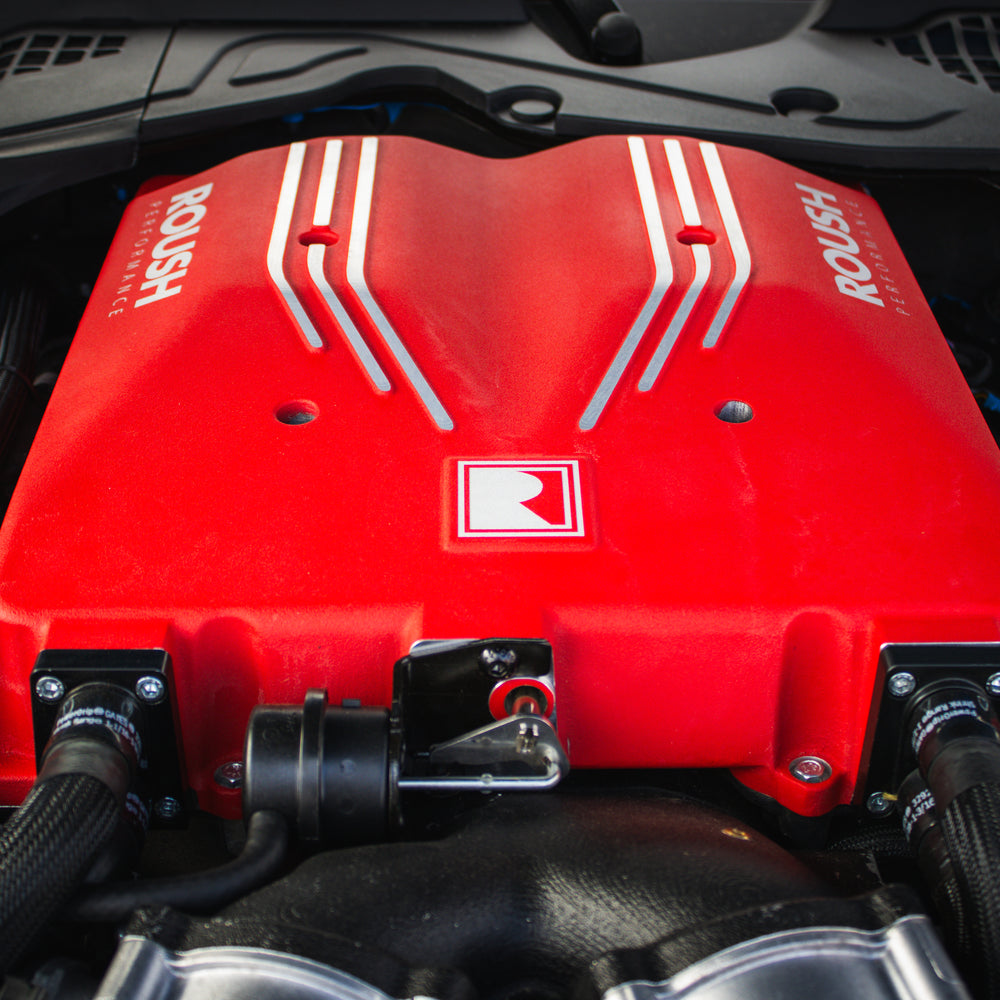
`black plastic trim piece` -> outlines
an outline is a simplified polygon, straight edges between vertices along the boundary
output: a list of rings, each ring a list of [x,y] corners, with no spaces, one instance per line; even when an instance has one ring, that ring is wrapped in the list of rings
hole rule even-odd
[[[1000,5],[997,0],[973,3],[968,0],[835,0],[814,26],[820,30],[868,32],[892,31],[908,27],[929,16],[956,11],[1000,11]]]
[[[115,37],[126,39],[113,59],[96,59],[0,81],[6,113],[0,135],[0,212],[55,188],[132,166],[143,144],[187,138],[323,108],[377,101],[434,103],[448,106],[494,132],[530,146],[604,133],[636,132],[689,135],[744,146],[812,164],[841,164],[864,169],[993,171],[1000,159],[996,93],[947,72],[935,72],[870,37],[815,31],[800,24],[776,40],[696,58],[625,66],[600,66],[569,54],[534,22],[430,25],[338,30],[330,25],[187,25],[172,31],[165,27],[114,27]],[[495,95],[517,92],[546,92],[555,111],[543,120],[517,119]],[[778,114],[772,97],[806,89],[826,95],[836,114],[809,105]],[[67,22],[51,26],[53,34],[84,28]]]

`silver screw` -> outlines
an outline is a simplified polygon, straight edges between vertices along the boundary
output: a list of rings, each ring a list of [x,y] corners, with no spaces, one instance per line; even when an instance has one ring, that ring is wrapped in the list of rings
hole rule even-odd
[[[37,697],[40,701],[47,703],[53,703],[61,700],[65,692],[65,688],[63,682],[56,677],[49,675],[40,677],[36,682],[34,690]]]
[[[916,689],[916,680],[913,674],[905,671],[901,671],[893,674],[888,681],[888,687],[889,691],[893,696],[902,698],[910,695]]]
[[[882,816],[886,815],[892,811],[894,807],[894,802],[881,791],[871,793],[866,800],[866,806],[869,813],[878,816]]]
[[[154,810],[156,816],[163,820],[172,820],[177,818],[181,815],[182,809],[180,802],[176,799],[172,797],[167,796],[160,799],[155,803]]]
[[[524,721],[519,724],[519,729],[515,744],[516,753],[526,754],[532,752],[536,749],[540,733],[538,723],[531,723]]]
[[[987,679],[986,688],[991,695],[1000,697],[1000,673],[994,673]]]
[[[244,765],[242,761],[231,761],[222,764],[214,771],[214,781],[221,787],[229,789],[241,788],[244,780]]]
[[[144,702],[148,704],[155,704],[161,701],[164,697],[166,693],[166,687],[162,679],[154,675],[142,676],[136,683],[135,688],[136,695]]]
[[[813,784],[824,782],[830,778],[832,770],[829,764],[821,758],[814,756],[804,756],[794,759],[789,766],[789,770],[793,777],[804,783]]]
[[[513,650],[508,648],[486,648],[480,652],[480,661],[484,666],[488,674],[493,678],[500,679],[508,676],[518,661],[517,653]]]

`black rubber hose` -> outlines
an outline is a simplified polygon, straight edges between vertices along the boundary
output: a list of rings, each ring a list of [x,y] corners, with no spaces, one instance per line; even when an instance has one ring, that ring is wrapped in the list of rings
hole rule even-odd
[[[279,812],[262,810],[252,814],[248,823],[247,839],[240,855],[232,861],[213,869],[188,875],[99,885],[87,889],[71,902],[62,915],[68,919],[91,922],[115,922],[125,919],[136,909],[149,906],[167,906],[189,912],[211,912],[270,881],[283,865],[287,853],[289,834],[287,821]]]
[[[119,819],[120,809],[116,796],[106,784],[94,777],[83,774],[60,774],[47,779],[33,788],[21,807],[0,831],[0,976],[7,972],[46,924],[71,896],[86,875],[98,854],[111,839]]]

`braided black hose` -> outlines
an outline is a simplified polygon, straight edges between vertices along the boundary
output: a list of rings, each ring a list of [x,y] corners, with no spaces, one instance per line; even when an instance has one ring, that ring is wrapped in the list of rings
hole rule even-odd
[[[957,795],[944,812],[941,821],[949,853],[954,861],[958,884],[958,891],[967,917],[964,930],[968,940],[963,942],[970,967],[977,971],[984,995],[992,1000],[1000,1000],[1000,873],[1000,783],[984,783],[968,788]]]
[[[898,829],[874,828],[843,837],[829,845],[830,851],[872,852],[876,857],[897,858],[913,858],[913,852],[903,834]]]
[[[970,937],[970,916],[963,898],[954,862],[948,852],[945,835],[942,829],[937,836],[938,844],[932,846],[929,852],[932,856],[935,869],[933,875],[928,877],[932,901],[943,923],[947,943],[958,955],[967,956],[974,952]]]
[[[959,889],[954,862],[950,855],[932,794],[919,771],[914,769],[899,786],[898,799],[905,836],[930,891],[934,906],[943,923],[948,941],[953,950],[962,955],[968,955],[967,918]]]
[[[927,878],[930,888],[931,900],[942,922],[945,938],[950,947],[959,955],[968,957],[974,951],[970,938],[970,917],[963,899],[955,867],[949,856],[932,877]]]
[[[0,831],[0,975],[5,974],[21,956],[49,920],[58,912],[85,877],[98,854],[110,840],[118,822],[120,807],[113,791],[97,778],[82,774],[58,774],[35,786],[19,810]]]
[[[907,708],[907,723],[920,771],[931,794],[943,841],[935,850],[943,881],[949,865],[957,886],[945,887],[945,897],[939,902],[945,906],[962,963],[962,971],[970,978],[978,997],[1000,1000],[1000,847],[1000,731],[989,699],[982,688],[964,678],[942,678],[917,691]]]

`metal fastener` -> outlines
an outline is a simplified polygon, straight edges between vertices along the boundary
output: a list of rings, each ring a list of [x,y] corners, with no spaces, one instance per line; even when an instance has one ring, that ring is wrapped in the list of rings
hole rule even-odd
[[[538,724],[526,721],[522,721],[519,725],[518,733],[515,742],[515,749],[517,753],[522,754],[531,753],[536,749],[540,733]]]
[[[518,661],[517,653],[513,650],[508,648],[486,648],[480,652],[480,661],[489,676],[496,679],[501,679],[508,676]]]
[[[996,696],[1000,697],[1000,673],[994,673],[987,679],[986,688],[990,695]]]
[[[59,678],[50,675],[46,675],[41,677],[36,681],[34,690],[37,698],[41,701],[47,703],[53,703],[61,700],[65,692],[65,687],[63,683]]]
[[[214,772],[214,781],[221,787],[229,789],[241,788],[244,780],[244,765],[242,761],[234,760],[220,765]]]
[[[884,793],[879,791],[871,793],[866,800],[866,807],[869,813],[878,816],[885,816],[893,810],[895,802]]]
[[[905,671],[895,672],[889,679],[888,684],[888,689],[891,694],[896,697],[907,697],[916,689],[916,679],[913,674]]]
[[[142,676],[136,683],[135,688],[136,695],[144,702],[148,704],[155,704],[163,700],[166,693],[166,685],[160,677],[153,675]]]
[[[790,763],[789,770],[792,776],[803,783],[815,784],[823,782],[829,779],[832,773],[830,765],[824,760],[816,756],[808,755],[797,758]]]
[[[182,808],[180,803],[177,799],[167,796],[160,799],[155,803],[154,808],[155,815],[162,820],[173,820],[181,816]]]

